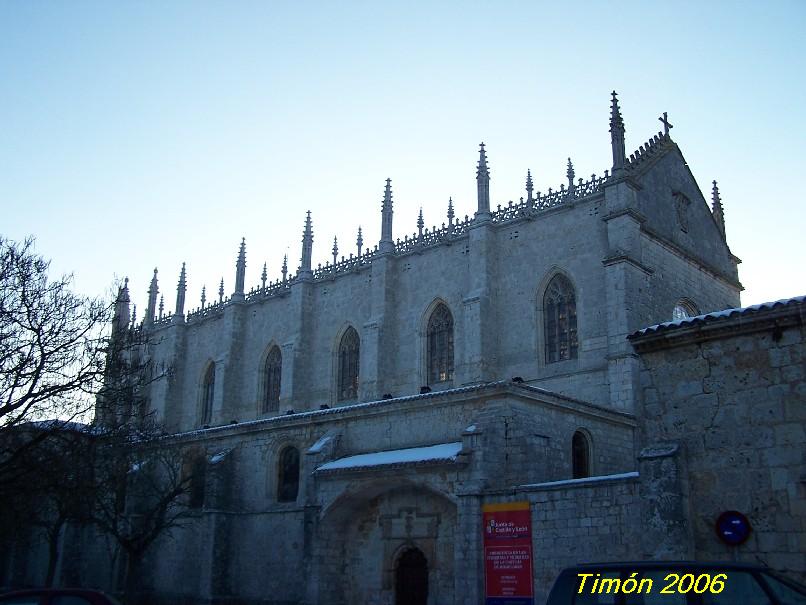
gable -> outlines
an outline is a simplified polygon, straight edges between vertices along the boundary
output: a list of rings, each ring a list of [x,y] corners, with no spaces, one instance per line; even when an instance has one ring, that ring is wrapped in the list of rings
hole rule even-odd
[[[646,231],[674,245],[717,273],[738,284],[736,261],[718,228],[710,207],[677,145],[667,139],[660,142],[661,149],[647,160],[631,162],[633,179],[640,186],[636,196],[640,212],[647,218],[643,226]]]

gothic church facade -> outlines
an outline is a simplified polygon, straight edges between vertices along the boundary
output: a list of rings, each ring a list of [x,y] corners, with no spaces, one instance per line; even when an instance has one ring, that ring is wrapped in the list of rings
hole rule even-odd
[[[680,487],[657,478],[673,450],[642,451],[655,437],[641,434],[646,369],[629,336],[650,325],[739,306],[738,260],[728,249],[722,205],[714,182],[709,205],[667,127],[629,156],[625,153],[625,127],[614,92],[609,116],[613,166],[601,176],[578,180],[569,159],[567,183],[545,193],[534,191],[530,174],[522,200],[493,208],[486,151],[482,143],[476,168],[477,206],[473,216],[458,220],[450,203],[445,224],[402,238],[394,238],[392,186],[387,179],[381,210],[382,235],[377,245],[364,249],[360,231],[354,254],[339,258],[335,242],[332,261],[314,268],[311,213],[305,221],[299,270],[278,280],[245,290],[246,244],[240,244],[233,294],[186,313],[183,265],[173,315],[158,309],[156,271],[141,329],[150,336],[148,355],[160,372],[144,400],[178,445],[200,457],[205,489],[192,523],[150,552],[142,584],[155,602],[428,604],[481,603],[485,592],[480,509],[486,503],[527,500],[533,504],[535,590],[539,603],[560,567],[584,559],[695,556],[689,539],[675,529],[676,515],[685,516]],[[83,550],[97,571],[82,571],[84,583],[104,583],[103,548],[86,536]],[[662,500],[680,505],[645,531],[640,528],[641,510]],[[118,300],[115,331],[132,330],[127,288]],[[674,483],[675,472],[660,473]]]

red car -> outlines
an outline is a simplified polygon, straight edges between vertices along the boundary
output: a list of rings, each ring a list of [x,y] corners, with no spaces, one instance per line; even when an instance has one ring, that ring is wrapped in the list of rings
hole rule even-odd
[[[37,589],[14,591],[0,596],[0,605],[121,605],[117,600],[99,591],[84,589]]]

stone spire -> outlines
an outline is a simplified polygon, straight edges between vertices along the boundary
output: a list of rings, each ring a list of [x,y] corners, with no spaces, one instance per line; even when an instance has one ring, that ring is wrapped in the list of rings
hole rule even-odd
[[[119,288],[117,296],[115,300],[114,309],[114,314],[112,328],[113,336],[123,331],[128,327],[130,319],[130,309],[129,307],[130,299],[128,287],[128,276],[124,280],[124,285]]]
[[[264,264],[262,271],[261,276],[262,289],[265,289],[268,275],[267,272],[267,264],[265,261]]]
[[[287,254],[284,254],[284,258],[281,271],[282,275],[282,279],[283,283],[287,282],[288,267],[287,260]]]
[[[417,222],[418,234],[418,239],[422,239],[423,235],[424,221],[423,214],[423,210],[421,206],[420,208]]]
[[[311,216],[310,209],[307,213],[302,241],[302,252],[300,269],[300,273],[304,276],[309,276],[311,273],[313,236]]]
[[[569,195],[573,194],[574,189],[575,187],[574,183],[575,173],[573,165],[570,157],[569,156],[567,165],[567,169],[568,189]]]
[[[387,177],[382,207],[382,230],[380,244],[379,248],[381,252],[388,252],[393,251],[394,247],[392,232],[393,206],[391,184],[391,179]]]
[[[338,251],[339,251],[338,247],[337,238],[338,237],[334,236],[333,249],[332,247],[333,260],[334,270],[337,263]]]
[[[242,238],[236,263],[236,268],[235,289],[234,296],[240,298],[244,297],[246,260],[245,243],[245,238]]]
[[[625,164],[625,129],[619,106],[616,92],[612,91],[612,100],[610,124],[612,154],[613,160],[613,165],[612,169],[614,173],[623,169]]]
[[[449,231],[453,232],[453,223],[455,215],[452,201],[452,197],[449,197],[449,202],[447,212],[448,223]]]
[[[717,226],[723,238],[723,240],[726,239],[726,234],[724,216],[724,211],[720,196],[719,190],[717,185],[717,181],[713,180],[712,197],[712,213],[715,220],[716,220]]]
[[[147,326],[153,323],[156,313],[157,297],[159,291],[157,277],[158,271],[155,267],[148,292],[149,295],[147,308],[144,322]]]
[[[533,195],[533,183],[531,173],[529,169],[527,171],[526,185],[527,197],[527,201],[530,207],[532,205],[534,200]]]
[[[136,304],[134,304],[132,309],[131,320],[131,325],[133,328],[136,324],[137,310]]]
[[[357,247],[357,251],[358,257],[360,257],[362,253],[363,243],[362,229],[359,225],[358,230],[356,243]]]
[[[201,308],[203,309],[205,308],[206,300],[206,286],[203,286],[200,299],[201,301]]]
[[[222,276],[220,283],[219,290],[218,289],[219,299],[219,303],[223,303],[224,293],[224,280]]]
[[[478,209],[476,214],[481,217],[485,217],[489,215],[490,209],[490,200],[489,185],[490,177],[485,148],[483,141],[480,145],[479,156],[479,160],[477,168]]]
[[[175,317],[184,318],[184,313],[186,290],[186,272],[185,263],[183,263],[180,274],[177,288],[177,292],[175,310]]]
[[[160,294],[158,317],[160,320],[163,318],[164,310],[164,295]]]

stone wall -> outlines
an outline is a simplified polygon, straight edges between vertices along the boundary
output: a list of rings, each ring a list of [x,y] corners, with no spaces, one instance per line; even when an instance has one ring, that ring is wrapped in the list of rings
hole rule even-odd
[[[635,335],[632,340],[642,359],[643,410],[640,414],[642,443],[677,442],[684,452],[695,557],[707,560],[739,560],[764,563],[802,578],[806,575],[806,482],[806,343],[806,305],[801,298],[787,304],[747,310],[709,321],[701,320]],[[734,509],[746,515],[754,529],[747,543],[737,547],[726,546],[715,537],[714,524],[720,512]]]
[[[581,563],[631,560],[635,558],[636,544],[640,543],[641,523],[638,472],[608,478],[584,479],[517,487],[516,495],[502,497],[488,496],[483,503],[495,503],[505,501],[527,501],[531,504],[534,585],[535,603],[544,603],[561,569]],[[475,518],[475,528],[465,528],[465,534],[471,531],[481,534],[481,515]],[[479,593],[483,595],[483,573]]]

